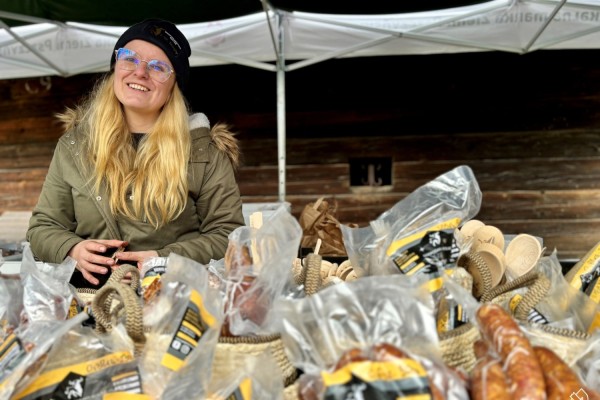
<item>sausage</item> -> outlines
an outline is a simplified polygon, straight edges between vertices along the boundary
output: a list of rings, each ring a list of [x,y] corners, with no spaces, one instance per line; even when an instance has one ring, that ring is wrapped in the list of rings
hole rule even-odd
[[[548,400],[560,400],[564,399],[577,398],[571,394],[584,390],[588,399],[600,399],[600,395],[596,392],[590,389],[585,387],[576,374],[564,361],[551,350],[547,348],[539,346],[535,346],[534,351],[542,367],[546,383]]]
[[[480,339],[479,339],[474,342],[473,346],[476,359],[478,359],[486,357],[490,352],[489,346],[488,345],[484,340]]]
[[[226,336],[235,336],[230,329],[230,321],[227,314],[231,309],[237,309],[242,320],[249,320],[259,326],[263,323],[270,308],[270,303],[268,297],[263,295],[263,290],[260,288],[254,288],[255,278],[247,275],[235,285],[230,286],[227,291],[227,301],[224,308],[226,316],[221,327],[221,335]],[[245,294],[251,290],[250,294]]]
[[[489,355],[486,355],[478,359],[473,369],[472,374],[470,390],[470,395],[472,400],[511,400],[512,397],[509,391],[508,383],[500,361]]]
[[[546,400],[545,382],[543,372],[539,362],[529,341],[510,314],[500,306],[495,304],[482,304],[476,312],[476,317],[479,322],[482,335],[500,357],[508,380],[510,392],[515,399],[526,400]]]

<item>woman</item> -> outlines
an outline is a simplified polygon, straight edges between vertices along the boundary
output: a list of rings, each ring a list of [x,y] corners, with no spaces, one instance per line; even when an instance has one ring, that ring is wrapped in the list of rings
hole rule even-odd
[[[182,92],[189,76],[190,45],[183,35],[172,23],[152,18],[132,26],[118,39],[111,60],[111,72],[100,80],[91,96],[80,106],[59,116],[67,130],[59,140],[40,197],[31,217],[27,237],[34,255],[43,262],[60,263],[69,255],[77,262],[71,282],[77,287],[86,286],[97,287],[106,281],[111,269],[118,268],[115,259],[140,266],[145,259],[158,256],[166,257],[172,252],[204,263],[224,257],[229,233],[244,223],[239,192],[234,173],[239,154],[236,140],[222,125],[211,128],[204,114],[189,115]],[[118,248],[114,258],[109,255]]]

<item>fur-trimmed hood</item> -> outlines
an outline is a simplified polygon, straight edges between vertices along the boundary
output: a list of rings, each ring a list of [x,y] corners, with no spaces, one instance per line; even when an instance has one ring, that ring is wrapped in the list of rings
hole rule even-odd
[[[235,170],[239,167],[241,154],[238,141],[235,137],[235,133],[231,132],[229,125],[222,123],[217,123],[211,129],[210,123],[205,114],[202,113],[190,114],[189,125],[190,130],[201,128],[209,128],[211,138],[218,150],[224,152],[230,160]]]

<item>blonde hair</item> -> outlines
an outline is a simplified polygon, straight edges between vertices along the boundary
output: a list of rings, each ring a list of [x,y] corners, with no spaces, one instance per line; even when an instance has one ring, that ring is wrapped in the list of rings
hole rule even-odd
[[[136,152],[125,118],[121,104],[116,97],[113,86],[114,75],[110,74],[99,82],[90,97],[80,106],[73,110],[69,109],[63,114],[57,115],[67,129],[80,124],[89,134],[87,145],[88,159],[92,160],[93,174],[93,185],[97,194],[102,184],[107,186],[111,212],[115,215],[122,215],[134,220],[147,221],[157,229],[171,221],[183,212],[188,196],[187,167],[190,153],[189,116],[187,105],[183,96],[176,84],[152,129],[145,134]],[[134,197],[129,201],[130,193]]]

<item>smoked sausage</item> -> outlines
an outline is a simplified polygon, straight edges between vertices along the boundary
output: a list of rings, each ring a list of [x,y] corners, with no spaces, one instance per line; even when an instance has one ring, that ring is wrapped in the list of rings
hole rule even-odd
[[[516,322],[504,308],[495,304],[488,303],[480,306],[475,314],[479,323],[482,335],[499,356],[506,374],[510,392],[515,399],[526,400],[546,400],[546,392],[544,375],[540,364],[529,341]]]
[[[576,394],[583,390],[587,399],[593,400],[600,399],[598,393],[584,386],[573,370],[555,353],[551,350],[547,348],[539,346],[535,346],[534,351],[542,367],[546,384],[548,400],[562,400],[576,397],[570,395]],[[583,391],[580,395],[584,396]]]

